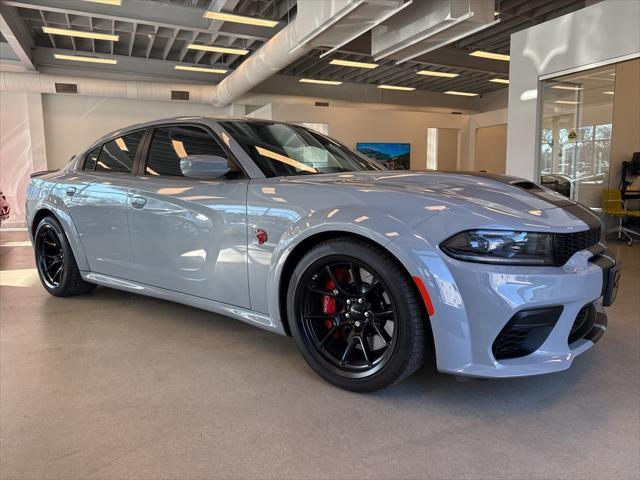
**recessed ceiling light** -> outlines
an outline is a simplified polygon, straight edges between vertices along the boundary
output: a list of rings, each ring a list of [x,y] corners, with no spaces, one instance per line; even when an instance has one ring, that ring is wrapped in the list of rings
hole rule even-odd
[[[336,59],[332,59],[330,64],[335,65],[351,67],[357,68],[372,69],[378,67],[379,65],[375,63],[360,62]]]
[[[68,60],[73,61],[93,63],[106,64],[111,64],[113,65],[119,62],[115,59],[96,57],[91,57],[74,55],[60,54],[54,54],[54,58],[61,60]]]
[[[557,104],[576,105],[582,103],[579,101],[557,100],[553,102]]]
[[[505,61],[509,61],[510,60],[510,56],[509,55],[490,52],[482,51],[478,50],[478,51],[471,52],[469,55],[476,57],[484,58],[489,59]]]
[[[576,86],[562,85],[555,85],[550,88],[562,90],[576,91],[580,91],[583,90],[583,87]]]
[[[490,82],[504,84],[509,84],[509,80],[507,79],[497,78],[493,78],[489,80]]]
[[[480,95],[477,93],[466,92],[454,91],[446,91],[445,94],[463,96],[468,96],[470,97]]]
[[[223,74],[227,72],[227,70],[223,69],[203,67],[199,67],[184,65],[177,65],[173,68],[176,70],[189,71],[206,73]]]
[[[97,3],[115,6],[121,6],[122,2],[122,0],[83,0],[86,1],[94,3]]]
[[[249,53],[249,50],[245,49],[240,49],[227,47],[213,46],[195,44],[191,44],[186,48],[196,50],[212,52],[232,54],[239,55],[245,55]]]
[[[438,71],[426,70],[420,70],[415,73],[419,75],[429,76],[440,77],[449,78],[453,78],[459,76],[459,74],[457,73],[442,72]]]
[[[316,84],[329,85],[340,85],[344,82],[338,81],[322,80],[303,78],[299,80],[299,82],[304,83]]]
[[[604,91],[603,94],[612,95],[614,95],[615,92],[613,91]]]
[[[416,89],[413,87],[408,87],[389,85],[378,85],[377,88],[391,90],[408,91],[412,91]]]
[[[56,35],[61,35],[84,38],[102,40],[115,41],[119,41],[119,35],[111,34],[106,34],[90,32],[67,29],[43,26],[42,30],[44,33]]]
[[[280,22],[277,21],[245,16],[221,12],[208,11],[203,15],[206,18],[228,22],[238,23],[273,28]]]

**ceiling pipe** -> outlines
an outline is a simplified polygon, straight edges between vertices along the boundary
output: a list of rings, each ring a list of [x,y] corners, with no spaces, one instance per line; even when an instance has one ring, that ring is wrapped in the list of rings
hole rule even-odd
[[[218,108],[229,104],[256,86],[281,70],[310,51],[311,47],[307,45],[300,45],[300,37],[297,26],[299,23],[295,20],[279,32],[237,68],[231,74],[218,84],[211,98],[211,103]]]

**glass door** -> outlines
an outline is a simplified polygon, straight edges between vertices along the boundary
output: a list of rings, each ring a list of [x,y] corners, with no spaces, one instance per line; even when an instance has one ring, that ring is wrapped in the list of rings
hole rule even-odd
[[[606,66],[542,81],[542,97],[543,113],[540,143],[540,183],[601,213],[602,190],[609,187],[609,172],[614,93],[615,89],[615,66]]]

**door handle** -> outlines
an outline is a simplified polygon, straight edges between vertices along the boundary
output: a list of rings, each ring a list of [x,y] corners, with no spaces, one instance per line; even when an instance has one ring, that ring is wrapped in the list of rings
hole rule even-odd
[[[68,187],[66,190],[66,194],[71,197],[72,196],[76,193],[76,188],[74,187]]]
[[[146,204],[146,200],[144,197],[138,196],[137,195],[132,197],[131,202],[132,207],[135,208],[139,209],[143,208]]]

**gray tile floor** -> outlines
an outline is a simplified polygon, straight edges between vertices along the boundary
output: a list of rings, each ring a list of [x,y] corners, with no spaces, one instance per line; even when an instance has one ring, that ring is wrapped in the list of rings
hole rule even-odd
[[[640,477],[640,246],[612,245],[626,264],[618,301],[609,311],[609,331],[597,346],[577,359],[570,371],[528,379],[461,382],[427,367],[399,385],[375,394],[359,395],[341,391],[325,383],[306,366],[290,338],[279,337],[226,318],[180,305],[101,288],[89,295],[65,299],[50,297],[38,283],[25,233],[0,233],[0,441],[0,475],[3,479],[142,478],[147,479],[260,478],[408,478],[615,478],[636,479]]]

